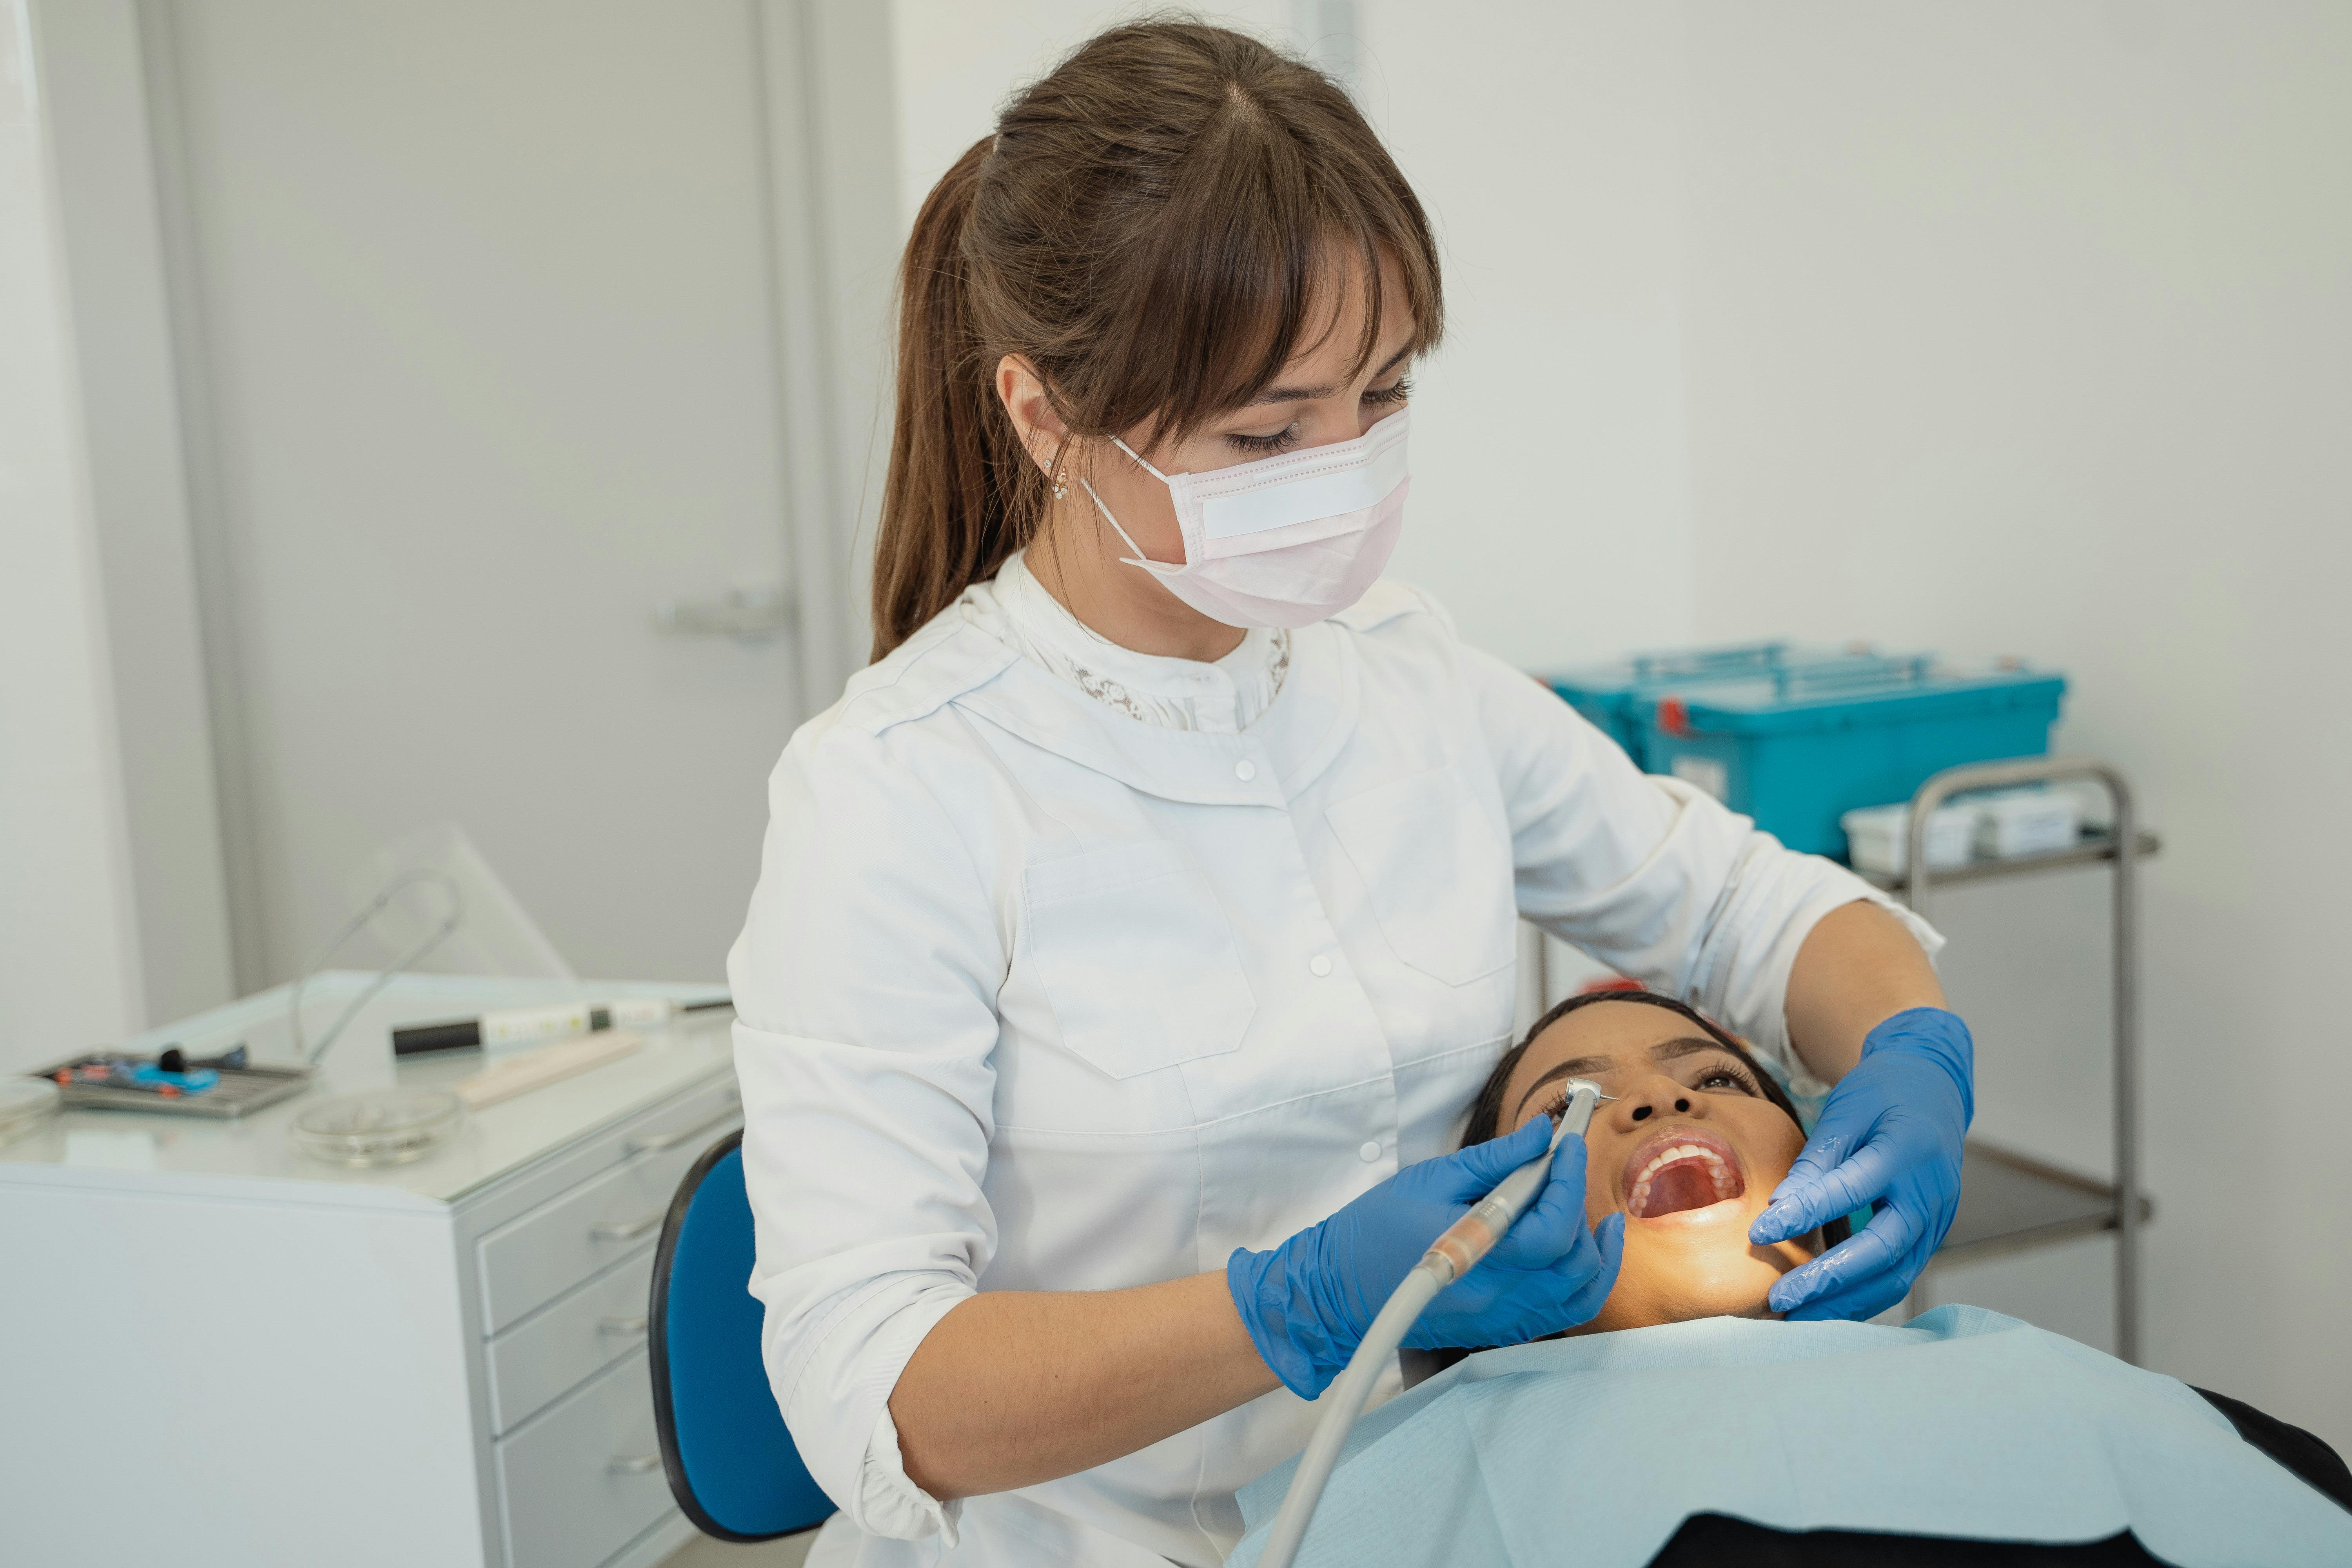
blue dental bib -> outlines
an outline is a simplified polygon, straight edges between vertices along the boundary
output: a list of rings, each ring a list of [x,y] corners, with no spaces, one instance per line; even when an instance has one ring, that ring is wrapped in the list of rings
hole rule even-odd
[[[1984,1309],[1948,1305],[1902,1326],[1711,1319],[1479,1353],[1365,1416],[1351,1436],[1297,1560],[1307,1564],[1563,1564],[1642,1568],[1694,1513],[1723,1513],[1783,1531],[1837,1530],[2052,1542],[2096,1542],[2129,1528],[2151,1554],[2184,1568],[2247,1564],[2319,1568],[2352,1563],[2352,1515],[2241,1439],[2226,1419],[2186,1385]],[[1228,1568],[1255,1564],[1296,1463],[1265,1475],[1239,1496],[1248,1530]]]

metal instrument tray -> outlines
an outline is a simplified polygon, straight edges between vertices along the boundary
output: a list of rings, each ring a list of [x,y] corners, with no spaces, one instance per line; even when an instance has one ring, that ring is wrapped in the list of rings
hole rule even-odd
[[[309,1068],[260,1065],[219,1069],[219,1083],[201,1095],[171,1097],[90,1083],[60,1082],[60,1109],[110,1109],[230,1121],[299,1093],[308,1087],[314,1074]],[[90,1052],[50,1064],[30,1075],[56,1081],[55,1075],[79,1066],[107,1059],[114,1053]]]

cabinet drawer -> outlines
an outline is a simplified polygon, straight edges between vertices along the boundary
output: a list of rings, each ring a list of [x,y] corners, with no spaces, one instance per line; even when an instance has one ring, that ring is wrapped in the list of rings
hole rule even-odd
[[[487,1350],[494,1432],[508,1432],[612,1361],[644,1343],[655,1247],[648,1246],[626,1262],[555,1301],[491,1342]]]
[[[640,1348],[496,1445],[510,1568],[577,1568],[603,1563],[673,1508],[673,1500],[659,1458],[646,1356]]]
[[[571,1288],[655,1239],[681,1178],[703,1151],[720,1137],[735,1119],[735,1108],[716,1094],[675,1115],[660,1127],[632,1135],[629,1142],[640,1152],[488,1234],[478,1244],[485,1335],[493,1335]]]

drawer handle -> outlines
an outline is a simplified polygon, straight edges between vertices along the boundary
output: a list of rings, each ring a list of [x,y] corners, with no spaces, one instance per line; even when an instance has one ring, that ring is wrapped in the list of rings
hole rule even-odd
[[[625,1317],[606,1317],[600,1321],[598,1331],[603,1334],[624,1335],[645,1335],[648,1330],[648,1318],[645,1315]]]
[[[625,1146],[627,1156],[635,1156],[661,1152],[677,1146],[731,1119],[735,1112],[730,1109],[701,1123],[672,1132],[629,1140]]]
[[[666,1215],[659,1213],[634,1222],[605,1222],[592,1227],[592,1238],[602,1241],[621,1242],[632,1241],[655,1232],[662,1224]]]
[[[662,1468],[662,1459],[658,1453],[626,1457],[614,1457],[608,1461],[608,1472],[616,1475],[639,1475],[650,1473]]]

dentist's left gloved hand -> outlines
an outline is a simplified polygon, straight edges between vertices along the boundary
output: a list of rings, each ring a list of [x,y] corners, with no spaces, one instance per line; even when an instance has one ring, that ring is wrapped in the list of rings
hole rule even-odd
[[[1538,1115],[1511,1135],[1408,1166],[1320,1222],[1266,1252],[1236,1249],[1227,1263],[1228,1285],[1244,1324],[1267,1364],[1295,1394],[1313,1400],[1343,1371],[1381,1307],[1441,1234],[1513,1171],[1543,1153],[1555,1131],[1551,1119]],[[1469,1272],[1436,1295],[1403,1342],[1414,1349],[1516,1344],[1587,1321],[1598,1313],[1614,1285],[1622,1247],[1623,1215],[1609,1215],[1597,1234],[1585,1224],[1586,1153],[1582,1138],[1570,1136],[1554,1152],[1547,1183],[1510,1230]]]
[[[1769,1296],[1769,1306],[1794,1320],[1867,1319],[1900,1301],[1948,1232],[1959,1201],[1962,1143],[1972,1117],[1973,1049],[1969,1029],[1955,1014],[1923,1006],[1888,1017],[1867,1035],[1860,1061],[1833,1089],[1802,1152],[1750,1230],[1751,1241],[1763,1246],[1801,1236],[1834,1217],[1872,1205],[1875,1215],[1853,1237],[1777,1280]]]

